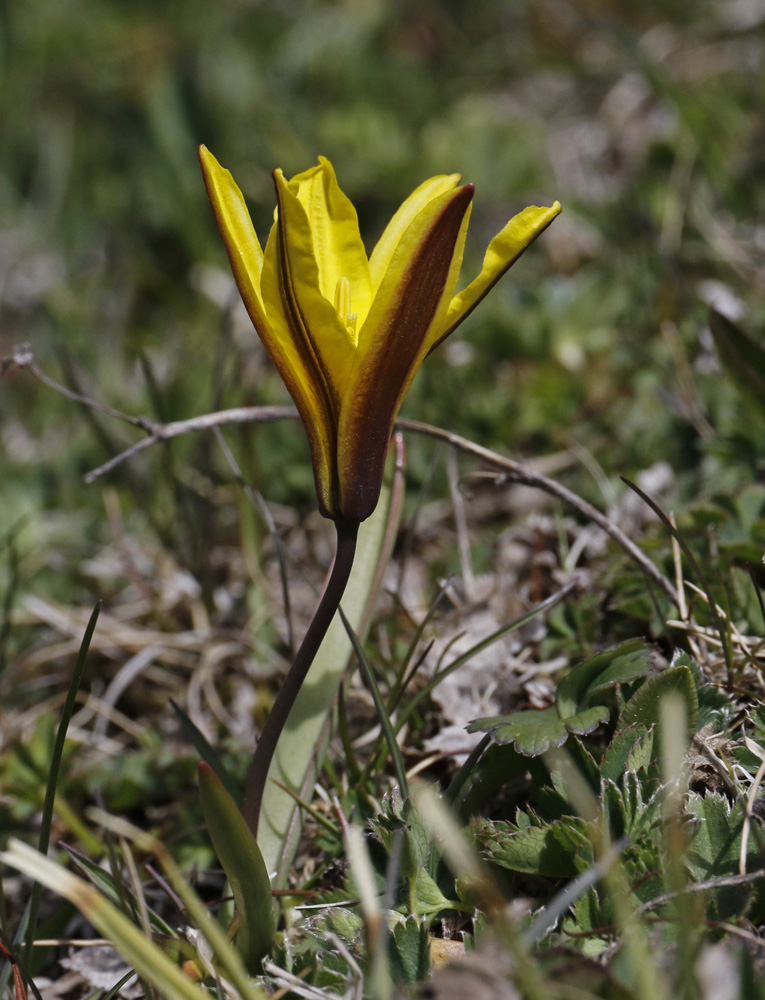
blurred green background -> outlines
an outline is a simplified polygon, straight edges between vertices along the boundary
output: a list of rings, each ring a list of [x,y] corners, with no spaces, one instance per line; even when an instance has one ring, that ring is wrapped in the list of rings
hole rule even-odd
[[[299,172],[326,154],[357,207],[369,250],[391,213],[414,186],[431,174],[458,171],[477,186],[464,277],[475,274],[489,238],[524,205],[561,200],[565,212],[443,349],[429,359],[405,405],[404,414],[443,425],[507,453],[533,455],[583,445],[610,476],[669,461],[685,499],[751,480],[763,471],[762,425],[741,410],[739,396],[723,379],[706,322],[711,300],[762,340],[765,239],[765,8],[754,0],[647,0],[630,6],[617,0],[409,0],[166,0],[28,0],[3,5],[0,48],[0,331],[2,354],[27,341],[45,372],[128,412],[172,421],[224,406],[286,401],[286,395],[241,313],[199,172],[195,147],[202,141],[231,169],[248,199],[257,230],[265,238],[273,207],[271,169]],[[28,578],[42,570],[56,547],[61,590],[72,600],[80,593],[72,565],[89,542],[106,536],[101,485],[85,486],[81,475],[137,436],[111,419],[90,417],[22,372],[9,371],[0,385],[3,476],[0,533],[6,546],[23,517]],[[232,477],[210,437],[194,436],[146,454],[108,477],[128,511],[140,512],[191,568],[222,517],[213,490]],[[230,431],[248,476],[269,500],[308,509],[314,504],[307,446],[295,425]],[[423,477],[432,447],[412,442],[409,468],[414,483]],[[595,480],[577,467],[568,473],[573,485],[602,504]]]

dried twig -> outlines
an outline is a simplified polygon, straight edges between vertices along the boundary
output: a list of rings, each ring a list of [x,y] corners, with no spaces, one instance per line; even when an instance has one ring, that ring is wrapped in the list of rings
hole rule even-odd
[[[128,415],[72,391],[52,380],[35,365],[31,351],[24,346],[0,361],[0,373],[14,366],[28,371],[50,387],[79,403],[141,428],[148,436],[87,474],[85,479],[89,484],[133,456],[157,443],[190,432],[210,429],[233,423],[272,422],[284,419],[299,419],[296,410],[288,406],[243,407],[209,413],[186,420],[164,424]],[[585,500],[561,484],[524,465],[490,450],[452,432],[418,421],[398,418],[396,428],[441,440],[502,470],[508,482],[531,486],[556,497],[596,524],[618,544],[641,568],[647,577],[659,586],[666,596],[678,606],[680,598],[674,585],[612,520]]]
[[[662,907],[683,894],[709,891],[719,888],[750,884],[765,877],[765,869],[761,869],[754,872],[742,875],[723,876],[689,884],[680,890],[664,893],[644,903],[637,908],[636,913],[646,913]]]
[[[418,421],[400,419],[395,423],[399,429],[411,431],[446,441],[461,450],[474,455],[504,471],[508,482],[518,483],[540,489],[556,497],[577,510],[600,527],[638,563],[646,575],[657,584],[674,603],[678,605],[678,595],[674,586],[614,522],[586,501],[561,484],[513,460],[500,455],[451,432]]]

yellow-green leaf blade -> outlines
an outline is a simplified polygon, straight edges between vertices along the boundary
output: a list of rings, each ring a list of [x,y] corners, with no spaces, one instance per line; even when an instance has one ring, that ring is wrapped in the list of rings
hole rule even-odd
[[[271,952],[275,936],[275,925],[269,876],[258,845],[239,809],[213,770],[206,763],[200,763],[198,772],[200,793],[205,821],[216,852],[231,886],[240,923],[236,941],[238,949],[249,971],[254,975],[260,972],[263,958]]]

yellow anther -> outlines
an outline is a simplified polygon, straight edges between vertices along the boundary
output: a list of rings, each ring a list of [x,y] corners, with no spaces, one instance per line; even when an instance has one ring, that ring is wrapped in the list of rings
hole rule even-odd
[[[340,277],[337,282],[335,292],[335,308],[339,316],[346,326],[349,333],[355,338],[357,314],[351,312],[351,292],[349,279],[346,277]]]

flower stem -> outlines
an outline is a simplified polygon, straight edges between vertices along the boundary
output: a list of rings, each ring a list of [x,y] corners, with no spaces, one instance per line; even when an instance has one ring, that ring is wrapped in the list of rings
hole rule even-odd
[[[244,798],[243,815],[253,835],[257,836],[262,801],[269,769],[278,742],[294,703],[341,601],[352,569],[356,549],[359,521],[336,521],[337,545],[334,563],[326,586],[304,638],[273,705],[258,741],[248,775]]]

